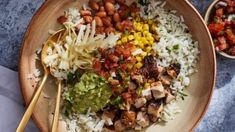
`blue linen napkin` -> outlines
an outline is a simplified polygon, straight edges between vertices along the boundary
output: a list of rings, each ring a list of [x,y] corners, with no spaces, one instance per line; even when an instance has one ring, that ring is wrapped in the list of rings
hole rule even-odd
[[[23,115],[25,110],[23,101],[21,93],[19,88],[18,77],[18,73],[8,69],[1,66],[0,67],[0,132],[14,132],[16,129]],[[30,120],[25,130],[27,132],[34,132],[38,131],[37,127],[34,124],[31,120]]]

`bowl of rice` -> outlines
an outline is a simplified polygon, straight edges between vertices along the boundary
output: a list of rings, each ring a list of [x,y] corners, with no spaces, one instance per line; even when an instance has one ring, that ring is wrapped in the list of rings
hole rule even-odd
[[[213,46],[212,40],[206,25],[200,15],[192,5],[186,0],[138,0],[140,1],[110,0],[95,1],[89,0],[65,0],[61,1],[53,0],[47,0],[40,8],[32,19],[25,34],[22,46],[19,68],[19,77],[21,89],[26,105],[29,104],[31,98],[40,81],[43,74],[39,56],[44,42],[57,30],[64,29],[69,31],[69,35],[64,38],[65,46],[56,46],[48,51],[48,56],[43,62],[49,67],[53,69],[56,77],[66,81],[63,85],[59,126],[58,131],[65,132],[75,132],[86,131],[90,132],[113,131],[145,131],[149,132],[156,131],[193,131],[205,113],[210,101],[215,82],[216,68],[215,52]],[[55,82],[53,78],[49,78],[46,83],[43,91],[33,113],[33,120],[41,131],[50,131],[57,91]],[[70,46],[72,47],[68,54],[65,49]],[[92,93],[87,89],[92,86]],[[102,105],[96,105],[97,102],[102,102]],[[72,82],[78,78],[80,82]],[[92,49],[96,49],[91,51],[89,55],[86,54]],[[86,91],[85,95],[79,90]],[[71,58],[76,53],[77,57]],[[94,92],[94,88],[100,90]],[[76,35],[71,37],[71,33]],[[97,45],[89,45],[94,43]],[[86,55],[86,59],[82,58]],[[95,54],[92,58],[88,58]]]

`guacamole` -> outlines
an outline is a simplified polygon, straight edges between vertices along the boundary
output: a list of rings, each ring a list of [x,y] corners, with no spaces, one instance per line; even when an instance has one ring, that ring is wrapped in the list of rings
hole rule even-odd
[[[65,93],[65,99],[67,102],[68,103],[66,107],[68,108],[65,108],[71,112],[80,113],[86,113],[89,108],[91,108],[91,111],[96,112],[100,110],[106,106],[110,101],[110,98],[112,94],[111,88],[110,90],[108,83],[105,78],[102,77],[94,73],[84,73],[81,77],[79,82],[77,83],[72,87]]]

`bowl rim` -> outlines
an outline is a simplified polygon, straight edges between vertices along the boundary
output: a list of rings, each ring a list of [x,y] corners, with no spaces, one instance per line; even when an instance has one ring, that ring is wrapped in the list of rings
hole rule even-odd
[[[222,0],[214,0],[208,7],[204,16],[204,18],[206,25],[209,23],[209,20],[212,12],[216,3],[217,3]],[[222,51],[215,50],[217,51],[216,52],[222,56],[223,56],[230,59],[235,59],[235,56],[230,55]]]
[[[205,28],[207,32],[208,37],[210,41],[211,53],[212,51],[213,57],[213,79],[209,93],[208,99],[206,104],[204,107],[203,111],[199,114],[198,118],[189,130],[190,132],[193,131],[202,119],[202,118],[205,114],[211,101],[211,99],[215,85],[216,75],[216,57],[212,39],[209,31],[205,22],[202,17],[198,11],[188,0],[184,0],[184,1],[195,13],[195,17],[198,17],[201,21]],[[31,99],[28,99],[26,96],[26,89],[22,87],[24,87],[23,78],[24,74],[22,72],[24,68],[24,67],[21,66],[23,58],[22,53],[23,55],[23,50],[26,44],[26,39],[29,33],[32,28],[33,23],[37,20],[38,17],[41,13],[46,7],[46,5],[51,1],[49,0],[45,0],[41,6],[40,6],[31,19],[28,25],[23,38],[22,41],[21,49],[20,50],[18,74],[19,74],[18,79],[19,77],[19,82],[22,95],[23,95],[23,99],[25,103],[26,108],[27,107]],[[45,131],[44,129],[45,127],[41,124],[43,123],[39,122],[35,115],[34,111],[32,114],[32,118],[34,122],[39,129],[41,131]]]

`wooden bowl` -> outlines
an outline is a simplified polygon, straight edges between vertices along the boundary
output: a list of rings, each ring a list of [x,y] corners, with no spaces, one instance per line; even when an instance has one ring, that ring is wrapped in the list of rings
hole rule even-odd
[[[207,10],[205,14],[204,19],[207,25],[208,23],[209,25],[209,23],[211,20],[215,12],[215,5],[220,1],[222,0],[214,0],[210,5]],[[230,55],[222,51],[218,51],[216,50],[218,54],[219,54],[227,58],[231,59],[235,59],[235,56]]]
[[[145,130],[150,132],[159,131],[165,131],[163,132],[172,131],[192,131],[198,123],[204,114],[209,104],[213,89],[215,81],[216,69],[216,63],[214,50],[211,37],[205,23],[199,14],[196,10],[188,1],[182,0],[166,0],[167,2],[166,9],[172,9],[177,10],[179,14],[185,16],[185,22],[188,26],[194,38],[199,41],[200,52],[200,60],[198,64],[198,72],[194,74],[191,78],[191,83],[188,89],[189,96],[183,101],[179,103],[182,110],[182,112],[177,115],[176,119],[162,125],[161,124],[153,125]],[[36,84],[27,78],[28,74],[31,74],[36,68],[40,68],[40,62],[35,60],[35,52],[37,48],[41,48],[43,43],[46,41],[49,36],[48,31],[50,29],[58,29],[56,18],[63,14],[64,10],[70,8],[68,7],[76,6],[80,7],[87,0],[72,1],[74,0],[47,0],[41,7],[34,16],[29,25],[23,41],[20,59],[19,70],[19,76],[22,93],[27,106],[29,103],[35,89],[31,86]],[[49,112],[51,107],[55,105],[50,102],[55,98],[56,88],[53,79],[49,79],[37,104],[33,114],[33,118],[36,124],[40,130],[46,132],[50,130],[49,120],[50,116]]]

